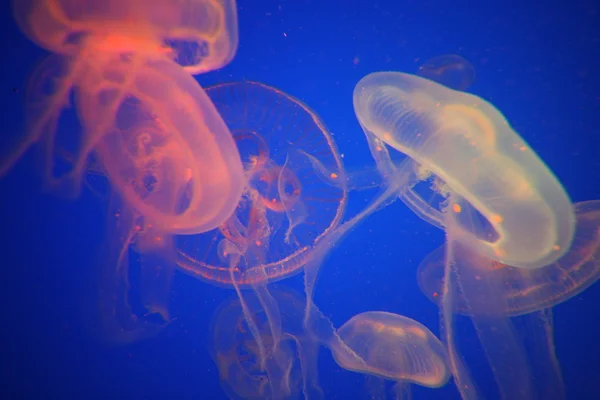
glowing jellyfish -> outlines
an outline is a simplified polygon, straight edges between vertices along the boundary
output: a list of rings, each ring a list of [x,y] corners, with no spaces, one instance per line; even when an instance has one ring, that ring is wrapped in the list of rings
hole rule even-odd
[[[448,381],[450,374],[446,361],[446,354],[444,346],[433,334],[430,330],[416,321],[400,315],[387,312],[376,312],[372,311],[362,313],[353,317],[338,329],[338,334],[343,343],[359,357],[362,362],[357,363],[356,357],[348,357],[348,351],[340,352],[334,348],[332,352],[337,363],[345,369],[380,377],[387,380],[397,381],[399,386],[411,383],[434,388],[441,387]]]
[[[477,398],[477,393],[453,345],[452,316],[453,289],[460,273],[453,270],[455,246],[459,246],[489,260],[531,270],[542,267],[556,261],[568,251],[572,241],[575,220],[571,203],[563,188],[551,172],[509,125],[502,115],[492,105],[473,95],[456,91],[430,80],[396,72],[381,72],[368,75],[357,84],[354,93],[355,112],[363,129],[383,183],[379,182],[370,172],[345,175],[347,188],[354,189],[383,186],[385,191],[359,214],[338,228],[331,237],[333,243],[360,221],[398,197],[422,219],[446,231],[448,242],[444,262],[444,287],[441,291],[444,339],[448,347],[450,363],[457,386],[464,398]],[[323,181],[335,187],[338,181],[329,179],[327,169],[315,162],[313,167]],[[306,315],[315,324],[324,319],[316,309]],[[429,196],[422,194],[418,188],[424,182],[430,183]],[[504,336],[509,349],[513,341],[512,332],[506,331]],[[394,157],[394,150],[406,156],[401,161]],[[442,74],[428,76],[446,83]],[[508,379],[499,385],[510,388]]]
[[[455,347],[452,315],[454,288],[462,280],[454,252],[467,249],[483,258],[522,268],[533,269],[542,267],[557,260],[569,249],[574,231],[574,216],[569,198],[552,173],[516,133],[500,113],[492,105],[473,95],[452,90],[429,80],[397,72],[382,72],[369,75],[358,83],[354,93],[355,112],[367,137],[373,155],[389,187],[397,186],[405,203],[424,220],[447,231],[447,242],[444,263],[444,286],[442,293],[443,337],[449,353],[449,361],[457,387],[464,398],[477,398],[477,392]],[[510,366],[494,373],[499,386],[507,398],[518,398],[524,394],[521,390],[524,386],[511,382]],[[508,353],[520,354],[516,366],[521,365],[521,350],[510,327],[498,332],[496,344]],[[419,181],[432,180],[432,189],[444,198],[436,207],[412,189]],[[386,144],[409,157],[400,164],[392,162]],[[398,179],[410,182],[408,189],[393,182]]]
[[[54,135],[58,119],[72,92],[83,129],[74,169],[64,178],[78,189],[89,155],[102,144],[103,150],[99,156],[113,185],[117,186],[126,202],[156,224],[167,225],[172,233],[202,232],[213,228],[230,215],[238,201],[242,186],[243,174],[233,139],[208,98],[192,77],[171,60],[164,42],[171,39],[184,39],[211,42],[210,37],[220,30],[225,41],[229,36],[225,22],[236,24],[235,18],[225,18],[232,4],[192,2],[185,5],[162,1],[145,2],[139,1],[109,1],[99,7],[93,2],[47,1],[14,1],[13,5],[16,19],[24,32],[40,45],[67,58],[52,57],[50,61],[42,65],[41,73],[54,68],[48,75],[53,78],[51,93],[40,101],[34,114],[28,117],[30,124],[27,137],[2,163],[0,175],[16,161],[30,145],[44,139],[47,151],[47,173],[51,173]],[[134,193],[128,183],[134,162],[152,166],[153,170],[135,173],[153,175],[147,179],[156,181],[153,199],[147,202]],[[158,205],[167,202],[164,185],[167,178],[174,181],[169,183],[175,191],[192,190],[188,208],[177,213],[165,205]],[[160,138],[153,137],[154,131],[150,128],[138,141],[137,148],[112,154],[116,147],[125,146],[135,139],[118,137],[123,131],[140,130],[152,119],[164,133]],[[205,58],[214,69],[230,59],[237,40],[236,36],[228,56],[218,56],[218,50]],[[123,110],[127,107],[136,109],[134,114]],[[194,14],[215,19],[192,18]],[[214,173],[206,175],[207,165]],[[163,193],[163,199],[158,199],[158,192]]]
[[[190,74],[212,70],[223,66],[232,58],[237,47],[237,19],[234,1],[202,1],[176,2],[164,0],[95,1],[43,0],[15,1],[13,3],[14,14],[20,28],[31,40],[53,53],[34,74],[27,133],[24,139],[1,160],[0,175],[4,174],[36,141],[44,143],[47,181],[60,192],[78,192],[89,158],[93,156],[107,177],[117,199],[108,217],[117,219],[111,232],[119,237],[120,250],[110,254],[116,265],[107,267],[116,276],[105,280],[105,289],[127,287],[128,262],[124,256],[132,245],[143,260],[142,291],[143,303],[149,313],[157,313],[168,320],[165,302],[176,257],[172,235],[206,232],[220,225],[232,215],[239,201],[245,182],[243,167],[232,136],[208,97]],[[81,135],[71,135],[69,142],[78,142],[72,169],[58,178],[54,176],[55,139],[63,110],[71,101],[72,96],[81,127]],[[125,313],[128,300],[110,302]]]
[[[228,397],[232,399],[297,398],[302,391],[304,398],[316,399],[324,397],[319,385],[317,370],[318,346],[307,338],[302,328],[302,314],[305,302],[298,294],[281,286],[272,287],[271,293],[280,305],[282,328],[282,337],[278,342],[275,352],[261,353],[258,343],[251,332],[239,298],[233,299],[222,304],[215,313],[211,322],[209,345],[210,354],[217,366],[222,386]],[[268,321],[259,299],[250,293],[245,299],[251,317],[257,328],[263,343],[273,350],[274,341]],[[267,360],[261,360],[264,355]]]
[[[454,312],[465,315],[475,314],[480,315],[499,313],[508,317],[517,316],[553,307],[579,294],[597,281],[600,276],[600,261],[598,257],[600,250],[600,200],[574,203],[574,208],[577,221],[575,234],[569,251],[555,262],[541,268],[530,270],[512,267],[494,261],[479,258],[467,253],[461,261],[461,286],[465,286],[467,277],[471,283],[477,280],[494,282],[494,287],[499,292],[489,296],[491,286],[481,285],[474,294],[478,297],[467,300],[459,290],[454,303]],[[418,279],[423,293],[431,300],[439,305],[444,271],[443,247],[428,256],[419,266]],[[490,308],[486,301],[479,298],[485,295],[498,305]]]
[[[354,93],[355,112],[366,134],[374,136],[380,147],[387,145],[407,155],[413,162],[414,173],[420,181],[435,176],[437,189],[449,200],[445,206],[454,216],[451,228],[442,212],[426,205],[424,200],[419,203],[421,215],[427,220],[452,229],[452,239],[462,243],[489,258],[522,268],[537,268],[553,262],[568,250],[574,229],[574,219],[570,200],[559,182],[533,151],[511,127],[498,110],[482,99],[470,94],[451,90],[432,81],[399,72],[381,72],[368,75],[357,84]],[[468,214],[481,216],[476,223],[490,225],[476,233],[464,226],[473,223],[455,216]],[[375,148],[374,157],[382,157]]]
[[[599,267],[598,254],[600,250],[600,201],[595,200],[574,204],[577,220],[576,231],[570,250],[554,263],[534,270],[516,268],[486,259],[463,247],[454,247],[455,268],[460,278],[454,282],[456,295],[451,305],[453,312],[471,317],[502,392],[506,396],[518,392],[522,398],[530,398],[537,390],[543,398],[563,398],[565,391],[557,358],[554,352],[554,342],[552,328],[552,317],[550,308],[575,296],[597,281]],[[418,278],[422,291],[433,301],[439,304],[443,288],[445,255],[445,250],[443,246],[428,255],[419,267]],[[519,339],[510,317],[522,316],[525,326],[526,335]],[[543,385],[535,385],[536,379],[530,379],[531,374],[535,377],[544,376]]]
[[[258,282],[273,282],[299,272],[310,255],[311,247],[340,222],[345,207],[347,197],[345,188],[328,186],[316,175],[310,159],[318,159],[335,177],[343,174],[341,159],[331,135],[319,117],[303,103],[279,90],[260,83],[246,81],[209,87],[207,93],[232,133],[240,152],[245,171],[247,185],[234,215],[213,232],[180,238],[178,246],[181,252],[178,263],[182,271],[213,284],[229,286],[249,287]],[[224,260],[218,246],[223,240],[235,246],[241,254],[240,263],[232,270]]]
[[[158,50],[180,61],[185,59],[184,68],[191,73],[200,73],[218,69],[231,61],[237,49],[238,40],[236,0],[199,0],[181,1],[159,0],[105,0],[100,3],[95,0],[13,0],[12,5],[15,18],[21,30],[35,43],[51,52],[70,56],[86,64],[85,58],[92,57],[91,62],[108,61],[107,55],[119,47],[130,52],[154,53]],[[103,58],[98,53],[107,53]],[[96,66],[103,71],[103,65]]]
[[[471,63],[461,56],[454,54],[448,54],[435,57],[426,61],[418,67],[417,75],[441,84],[451,89],[455,90],[464,91],[469,88],[475,79],[476,74],[475,69]]]
[[[298,272],[311,257],[311,249],[339,223],[346,203],[346,190],[325,185],[314,173],[310,159],[317,158],[339,175],[343,174],[341,160],[331,136],[317,115],[298,100],[274,88],[255,82],[240,82],[216,86],[208,90],[209,95],[231,130],[240,152],[245,171],[245,185],[242,197],[233,215],[219,226],[218,230],[202,234],[179,237],[177,246],[180,251],[178,263],[183,271],[211,283],[235,288],[250,331],[258,348],[263,368],[274,382],[278,382],[278,369],[269,370],[267,354],[280,354],[279,344],[284,338],[279,304],[267,288],[267,284]],[[269,323],[270,341],[264,341],[260,326],[252,320],[253,312],[245,299],[249,296],[256,296]],[[241,290],[250,287],[252,292]],[[272,386],[274,392],[281,391]]]

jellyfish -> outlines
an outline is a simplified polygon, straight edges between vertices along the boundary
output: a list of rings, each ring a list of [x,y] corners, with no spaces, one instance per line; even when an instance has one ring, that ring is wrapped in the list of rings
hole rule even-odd
[[[315,174],[308,157],[316,157],[338,174],[343,174],[341,160],[330,134],[318,116],[300,101],[277,89],[257,82],[238,82],[209,88],[207,92],[228,126],[239,150],[245,173],[243,194],[234,213],[215,230],[197,235],[178,235],[177,242],[179,269],[208,283],[235,289],[251,333],[260,355],[261,368],[269,375],[270,389],[273,397],[285,396],[285,388],[276,385],[287,364],[287,356],[278,345],[284,337],[279,303],[271,294],[267,285],[299,272],[311,255],[311,248],[340,222],[346,202],[346,190],[325,185]],[[270,330],[269,341],[262,340],[265,336],[248,302],[255,298],[260,303]],[[275,362],[268,362],[267,353]]]
[[[471,94],[454,91],[432,81],[399,72],[381,72],[368,75],[358,83],[354,93],[355,111],[363,129],[380,146],[388,145],[408,156],[414,173],[420,180],[435,179],[434,188],[448,200],[444,207],[453,211],[449,213],[426,206],[424,199],[419,205],[423,217],[449,230],[446,215],[453,215],[453,239],[492,259],[521,268],[538,268],[554,261],[568,250],[574,229],[574,216],[569,198],[558,180],[517,133],[512,129],[504,117],[489,103]],[[468,224],[478,224],[476,233],[465,227]],[[469,222],[458,217],[466,214],[474,216]],[[375,149],[374,157],[381,158],[380,152]]]
[[[33,41],[56,54],[43,64],[39,73],[52,79],[50,93],[38,100],[35,109],[28,117],[30,124],[25,139],[3,159],[0,175],[18,160],[26,149],[36,142],[43,140],[47,153],[45,173],[52,177],[53,143],[59,117],[72,93],[82,128],[76,160],[73,169],[58,181],[70,182],[77,193],[88,156],[95,151],[112,183],[118,187],[127,203],[153,221],[153,225],[166,225],[174,233],[202,232],[212,229],[232,213],[241,192],[243,172],[237,151],[230,133],[202,89],[185,70],[171,59],[166,42],[186,40],[211,44],[208,49],[213,51],[195,65],[187,66],[195,72],[204,70],[199,66],[218,68],[232,57],[237,43],[236,28],[225,24],[236,24],[234,4],[199,1],[184,5],[163,1],[144,2],[138,1],[106,2],[99,8],[93,1],[75,5],[67,1],[13,1],[15,17],[22,31]],[[136,129],[152,118],[160,120],[161,130],[168,132],[162,138],[150,139],[152,132],[145,133],[146,144],[138,141],[137,157],[146,157],[137,163],[152,164],[153,170],[146,179],[158,180],[152,201],[145,201],[130,187],[132,154],[112,153],[116,146],[123,146],[130,138],[120,139],[119,134],[132,128]],[[181,192],[187,187],[191,193],[187,209],[176,211],[162,209],[157,203],[169,201],[156,195],[165,191],[167,177],[175,189]],[[232,33],[230,49],[223,55],[223,41],[228,43]],[[204,174],[208,165],[213,174]],[[142,114],[144,121],[135,120]]]
[[[261,281],[273,282],[300,272],[312,245],[340,222],[348,198],[344,188],[335,188],[323,183],[316,175],[309,160],[315,158],[325,165],[332,175],[341,175],[343,171],[341,159],[331,135],[318,115],[300,101],[277,89],[257,82],[246,81],[218,85],[207,88],[206,92],[230,129],[240,152],[247,182],[243,195],[233,216],[216,230],[205,234],[180,237],[178,245],[180,251],[179,270],[210,283],[230,287],[235,283],[241,287],[250,287],[253,283]],[[250,243],[261,248],[261,260],[252,261],[244,255],[245,261],[233,270],[224,265],[217,250],[218,244],[223,240],[233,243],[244,254]]]
[[[453,290],[457,295],[451,306],[454,313],[470,316],[495,374],[507,375],[512,387],[521,391],[523,399],[538,391],[542,398],[565,398],[565,390],[558,361],[554,352],[551,308],[575,296],[597,281],[599,261],[597,256],[600,249],[600,202],[596,200],[573,204],[577,221],[575,235],[570,249],[557,261],[541,268],[531,270],[511,267],[482,257],[462,247],[454,250],[456,267],[460,272],[460,282],[454,282],[457,286]],[[426,257],[418,268],[418,279],[422,292],[431,300],[440,305],[440,295],[443,285],[445,248],[441,247]],[[495,350],[502,348],[499,342],[507,340],[505,332],[517,332],[512,321],[519,315],[527,335],[512,346],[523,349],[523,353],[508,353]],[[537,381],[545,382],[537,387],[533,384]],[[539,379],[529,380],[530,374]],[[525,354],[530,356],[528,361]]]
[[[600,247],[600,200],[577,202],[573,206],[576,218],[576,229],[569,251],[556,261],[546,266],[531,270],[513,267],[491,260],[479,259],[479,263],[472,262],[473,255],[469,254],[461,263],[465,264],[461,274],[479,275],[479,280],[483,279],[483,274],[487,275],[486,279],[496,282],[500,292],[498,296],[502,313],[508,317],[518,316],[553,307],[578,295],[596,282],[600,276],[599,261],[597,257]],[[420,265],[418,273],[418,281],[422,291],[431,301],[439,305],[444,265],[441,255],[443,247],[432,252]],[[480,302],[467,302],[463,293],[457,292],[456,300],[453,305],[457,313],[465,315],[491,313],[491,310]],[[468,248],[462,251],[469,252]]]
[[[297,398],[301,394],[306,399],[318,399],[324,397],[318,381],[317,367],[318,345],[304,329],[302,316],[306,301],[299,294],[280,284],[270,286],[270,293],[280,306],[282,334],[276,345],[280,364],[285,361],[279,375],[271,375],[260,358],[266,357],[266,364],[274,362],[272,350],[265,353],[261,352],[257,341],[250,331],[247,318],[239,298],[235,298],[220,305],[211,322],[209,348],[211,356],[217,365],[222,385],[229,398],[236,399],[280,398]],[[365,312],[351,318],[336,332],[351,353],[332,348],[333,359],[344,369],[366,375],[396,382],[395,392],[407,391],[409,383],[435,388],[444,385],[449,378],[449,370],[446,363],[446,354],[443,345],[426,327],[411,319],[389,312]],[[253,292],[244,297],[263,344],[275,342],[262,303]],[[279,387],[279,392],[272,392],[273,387]],[[355,354],[358,358],[348,357],[348,354]]]
[[[209,353],[217,366],[222,386],[228,397],[232,399],[296,398],[302,394],[304,398],[311,399],[324,398],[318,380],[317,367],[318,345],[307,338],[302,325],[302,316],[305,300],[296,292],[281,285],[271,286],[271,293],[280,306],[282,329],[282,336],[277,345],[278,359],[284,361],[284,367],[278,376],[271,375],[262,367],[263,363],[261,357],[265,356],[268,362],[273,362],[272,353],[261,354],[257,342],[249,330],[247,318],[237,297],[221,304],[215,312],[210,324]],[[256,296],[249,294],[245,299],[253,320],[255,321],[263,343],[275,344],[262,304]],[[273,392],[272,387],[280,388],[278,392]]]
[[[349,351],[340,352],[334,347],[332,352],[335,360],[341,367],[345,369],[396,382],[395,392],[407,391],[410,383],[433,388],[438,388],[446,384],[450,377],[445,348],[439,339],[427,328],[415,320],[393,313],[378,311],[370,311],[355,315],[338,329],[337,333],[342,341],[363,362],[357,363],[355,357],[348,357]]]
[[[207,95],[191,75],[220,68],[231,60],[237,48],[237,20],[235,4],[233,0],[176,2],[166,0],[92,1],[29,0],[12,2],[14,15],[20,28],[29,39],[53,53],[40,66],[32,78],[26,135],[0,162],[0,175],[5,174],[32,144],[43,144],[46,183],[62,194],[77,194],[90,157],[105,174],[119,205],[108,216],[117,219],[108,231],[120,237],[114,242],[123,246],[108,257],[119,264],[108,268],[115,274],[114,279],[106,279],[104,288],[125,288],[128,268],[126,251],[133,248],[142,260],[142,301],[149,314],[160,314],[165,321],[169,319],[165,304],[176,256],[173,235],[193,234],[209,231],[223,223],[233,214],[245,185],[244,171],[234,139]],[[55,147],[62,113],[72,101],[82,130],[78,135],[68,134],[69,142],[77,141],[72,168],[60,176],[54,176]],[[128,300],[110,303],[124,312]]]
[[[435,57],[426,61],[418,67],[417,75],[441,84],[453,90],[464,91],[470,87],[475,79],[476,74],[475,69],[471,63],[459,55],[455,54],[448,54]]]
[[[504,117],[492,105],[473,95],[452,90],[429,80],[397,72],[382,72],[369,75],[358,83],[354,93],[355,112],[370,144],[373,156],[390,183],[406,174],[417,181],[432,180],[432,189],[444,199],[435,207],[410,188],[403,191],[405,203],[423,219],[446,231],[445,269],[441,311],[443,326],[443,337],[448,349],[450,364],[457,387],[464,398],[477,398],[476,390],[454,346],[452,324],[453,289],[462,279],[455,253],[467,249],[483,258],[520,268],[533,269],[542,267],[556,261],[570,248],[575,220],[570,199],[554,175],[510,126]],[[518,398],[523,395],[506,374],[496,373],[497,382],[506,398]],[[521,353],[512,331],[508,329],[498,334],[507,352]],[[386,145],[408,157],[399,166],[392,162]]]

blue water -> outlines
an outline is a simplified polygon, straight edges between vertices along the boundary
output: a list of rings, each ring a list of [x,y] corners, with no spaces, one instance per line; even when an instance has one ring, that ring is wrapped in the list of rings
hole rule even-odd
[[[598,116],[600,108],[600,6],[591,1],[556,1],[471,4],[445,1],[287,1],[253,0],[238,3],[240,43],[236,58],[225,68],[196,77],[203,87],[221,82],[248,79],[270,84],[304,101],[320,115],[333,134],[347,167],[357,169],[372,161],[352,108],[352,90],[360,78],[373,71],[392,70],[414,73],[424,61],[442,54],[459,54],[472,63],[478,74],[470,91],[493,103],[555,173],[574,201],[600,199],[600,125]],[[174,282],[170,309],[176,320],[158,337],[125,347],[105,348],[94,342],[83,332],[81,300],[90,271],[90,261],[100,241],[105,218],[103,204],[88,191],[74,202],[41,193],[33,150],[0,183],[0,244],[4,257],[0,293],[3,315],[0,331],[2,370],[1,398],[126,399],[224,399],[216,368],[207,351],[208,324],[217,306],[235,292],[206,284],[178,272]],[[356,313],[378,309],[402,314],[426,324],[435,333],[439,333],[437,308],[418,291],[414,271],[425,254],[442,243],[442,233],[424,223],[399,202],[375,214],[344,240],[323,266],[318,282],[315,301],[337,327]],[[600,285],[594,285],[580,295],[554,308],[557,355],[561,363],[569,399],[600,399],[600,342]],[[23,36],[12,21],[7,3],[2,5],[0,16],[3,29],[2,134],[8,136],[21,129],[23,100],[28,74],[45,53]],[[327,399],[366,398],[364,377],[340,369],[324,349],[320,354],[319,375]],[[476,337],[468,321],[458,320],[462,348],[475,365],[485,365]],[[457,399],[459,394],[451,383],[437,390],[414,387],[414,399]],[[496,399],[492,378],[482,368],[479,382],[485,395]],[[301,277],[295,276],[289,284],[301,291]]]

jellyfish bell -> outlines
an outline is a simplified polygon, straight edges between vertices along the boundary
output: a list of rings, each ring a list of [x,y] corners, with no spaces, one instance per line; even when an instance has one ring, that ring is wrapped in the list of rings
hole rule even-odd
[[[338,329],[338,334],[344,344],[354,352],[363,362],[357,363],[355,358],[348,358],[345,352],[332,351],[334,358],[341,367],[354,371],[378,376],[387,380],[409,382],[428,387],[435,388],[443,386],[448,381],[450,374],[446,359],[446,354],[443,344],[423,325],[412,319],[394,313],[370,311],[362,313],[354,316]]]
[[[342,162],[331,135],[317,114],[300,101],[277,89],[257,82],[245,81],[218,85],[207,89],[208,95],[230,130],[237,145],[244,168],[246,186],[234,214],[215,231],[178,238],[179,257],[178,264],[182,271],[210,283],[230,287],[251,287],[256,283],[274,282],[299,272],[310,255],[311,248],[339,223],[346,205],[347,193],[345,187],[332,187],[318,178],[306,154],[319,160],[334,174],[343,175]],[[223,263],[217,245],[223,238],[234,243],[240,251],[240,261],[233,270]]]
[[[105,167],[109,179],[122,194],[125,200],[154,226],[174,234],[190,234],[208,231],[215,228],[232,214],[239,200],[245,179],[238,152],[232,137],[210,100],[192,78],[171,61],[155,64],[155,68],[146,68],[138,73],[135,86],[128,88],[129,95],[117,108],[114,103],[104,104],[102,92],[82,97],[81,110],[106,110],[109,115],[116,107],[114,126],[97,145],[96,151]],[[83,119],[92,131],[100,123],[99,117],[105,113],[100,112],[95,115],[85,115]],[[105,88],[121,90],[117,83],[114,88]],[[140,182],[137,187],[130,182]]]
[[[143,52],[156,55],[161,53],[180,62],[187,72],[197,74],[221,68],[234,58],[238,42],[236,0],[224,0],[210,1],[204,0],[184,1],[154,0],[108,0],[98,4],[93,0],[14,0],[12,4],[14,16],[21,30],[38,45],[54,53],[78,57],[92,57],[98,61],[99,54],[117,50],[121,52]]]
[[[279,90],[256,82],[238,82],[219,85],[208,89],[207,93],[223,118],[237,143],[244,169],[245,183],[241,198],[233,214],[214,231],[196,235],[179,236],[177,246],[179,253],[177,264],[181,270],[208,283],[235,289],[248,325],[248,329],[255,342],[265,370],[274,384],[282,381],[274,376],[280,374],[286,362],[285,354],[278,350],[281,342],[286,340],[280,306],[266,285],[301,271],[311,254],[311,248],[339,223],[346,203],[346,190],[326,185],[315,176],[305,154],[312,154],[341,175],[343,170],[340,157],[331,136],[318,116],[304,104]],[[253,320],[249,296],[259,302],[269,328],[270,340],[263,340],[260,324]],[[274,355],[274,364],[269,361],[269,354]],[[284,390],[271,385],[274,392]]]
[[[448,312],[470,316],[501,391],[506,396],[532,396],[536,392],[543,397],[561,398],[565,397],[565,389],[554,347],[552,314],[551,308],[577,295],[596,282],[599,276],[597,255],[600,250],[600,201],[594,200],[574,204],[576,228],[570,249],[558,260],[546,266],[535,269],[516,268],[489,259],[462,245],[445,245],[435,250],[422,261],[417,272],[418,282],[422,292],[431,300],[441,307],[449,307],[444,313],[444,319],[450,319]],[[451,250],[453,270],[448,289],[447,257]],[[523,325],[524,335],[519,334],[515,321]],[[543,386],[535,385],[541,375],[545,377]],[[443,298],[450,292],[449,300]],[[459,375],[466,376],[462,370]]]
[[[82,131],[72,170],[61,177],[61,181],[71,186],[71,191],[77,194],[89,156],[104,147],[101,157],[109,167],[105,170],[111,179],[128,179],[121,160],[111,160],[112,152],[111,146],[120,145],[117,132],[127,131],[136,125],[135,117],[123,117],[122,110],[127,102],[137,102],[164,125],[160,128],[169,132],[168,154],[179,157],[180,162],[168,161],[163,147],[160,160],[151,160],[161,164],[162,182],[175,175],[173,186],[180,192],[183,185],[193,192],[188,211],[196,212],[196,222],[189,222],[190,212],[181,218],[165,222],[164,215],[150,215],[157,212],[125,189],[122,194],[126,201],[134,200],[133,207],[153,218],[153,225],[171,225],[175,233],[208,231],[223,221],[213,221],[222,217],[210,210],[200,218],[198,199],[214,202],[204,195],[219,193],[218,198],[224,205],[223,214],[232,214],[243,187],[243,170],[231,135],[197,82],[165,52],[163,41],[170,38],[200,41],[204,35],[211,51],[199,64],[188,66],[200,72],[220,67],[231,58],[238,42],[234,2],[192,2],[144,1],[106,2],[100,6],[90,1],[33,1],[13,2],[15,17],[25,34],[42,46],[62,56],[51,56],[53,60],[60,60],[61,69],[51,72],[52,88],[28,117],[29,125],[26,135],[0,164],[0,175],[5,173],[33,143],[44,141],[47,157],[52,157],[58,119],[73,94]],[[196,151],[203,151],[218,177],[200,171],[201,163],[192,154]],[[233,44],[230,50],[224,45],[223,41]],[[235,33],[230,40],[228,31]]]
[[[571,247],[562,257],[553,263],[537,269],[529,270],[513,267],[480,257],[467,249],[462,249],[455,255],[462,277],[472,276],[469,281],[494,281],[499,292],[495,295],[490,294],[489,286],[480,285],[476,296],[489,296],[499,306],[494,308],[486,306],[486,302],[473,298],[474,292],[470,292],[471,296],[467,301],[463,290],[456,290],[457,295],[453,304],[454,312],[464,315],[492,315],[496,313],[510,317],[526,314],[547,308],[551,308],[576,296],[595,283],[599,279],[597,255],[600,251],[600,201],[595,200],[575,203],[576,229]],[[417,272],[418,282],[422,292],[433,302],[440,304],[444,271],[444,248],[439,248],[423,260]]]
[[[418,208],[431,220],[437,221],[448,230],[451,224],[453,239],[465,244],[489,258],[521,268],[538,268],[557,259],[568,250],[573,235],[574,219],[570,200],[558,180],[517,133],[511,127],[499,111],[489,103],[473,95],[452,90],[427,79],[398,72],[377,72],[364,77],[357,85],[354,92],[354,106],[357,117],[369,139],[380,147],[387,145],[407,155],[418,168],[418,178],[434,175],[443,181],[448,191],[448,201],[444,210],[436,210],[419,202]],[[497,239],[491,242],[474,234],[450,212],[443,213],[448,209],[459,215],[465,204],[485,218],[497,233]],[[381,158],[379,152],[371,146],[374,157]]]

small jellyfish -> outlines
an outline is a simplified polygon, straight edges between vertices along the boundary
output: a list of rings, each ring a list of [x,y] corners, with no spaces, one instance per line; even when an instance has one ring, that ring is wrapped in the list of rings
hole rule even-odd
[[[272,295],[280,305],[283,336],[276,348],[272,347],[274,339],[260,301],[253,293],[245,293],[245,304],[249,313],[243,310],[239,297],[225,302],[216,310],[210,325],[209,351],[218,369],[222,387],[230,399],[296,398],[302,393],[304,398],[315,399],[324,398],[318,382],[317,365],[318,347],[306,336],[302,326],[302,311],[304,307],[304,301],[300,295],[279,285],[271,288]],[[260,351],[260,344],[250,332],[247,317],[248,314],[256,326],[262,340],[272,350],[265,354]]]
[[[453,90],[464,91],[470,87],[475,79],[476,74],[475,69],[471,63],[461,56],[454,54],[448,54],[435,57],[428,60],[418,67],[416,75],[433,81],[441,84]]]
[[[338,329],[338,334],[343,343],[357,355],[362,361],[357,363],[357,357],[347,357],[347,352],[339,352],[334,348],[332,353],[337,363],[343,368],[357,372],[378,376],[388,380],[413,383],[424,386],[434,388],[443,386],[448,380],[450,375],[446,360],[446,354],[443,344],[426,327],[414,320],[397,314],[371,311],[356,315]]]

